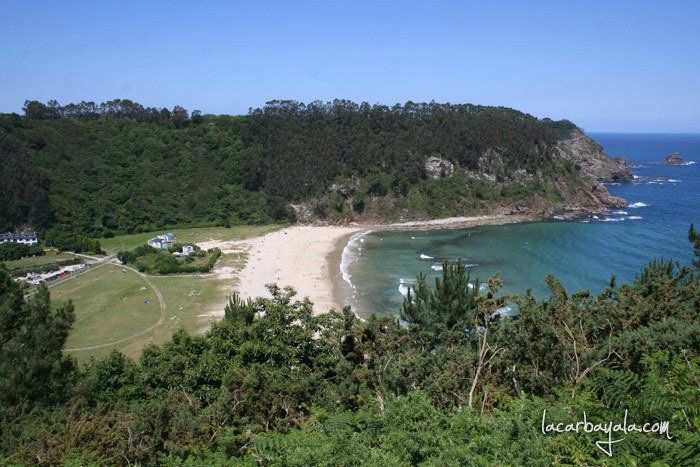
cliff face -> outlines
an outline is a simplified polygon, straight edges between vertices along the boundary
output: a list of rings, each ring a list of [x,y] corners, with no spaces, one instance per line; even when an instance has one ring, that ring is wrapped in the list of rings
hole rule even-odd
[[[600,182],[621,181],[633,180],[633,176],[625,158],[611,158],[605,154],[601,147],[590,138],[578,130],[573,130],[569,139],[560,141],[557,145],[557,149],[561,157],[571,162],[579,169],[582,176],[591,178]]]

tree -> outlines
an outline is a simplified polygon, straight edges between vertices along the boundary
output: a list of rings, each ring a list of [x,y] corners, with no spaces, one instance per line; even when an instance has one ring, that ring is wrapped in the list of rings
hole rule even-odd
[[[0,265],[0,407],[20,403],[34,403],[63,397],[67,377],[73,370],[72,360],[63,356],[62,352],[70,329],[75,319],[72,302],[55,308],[51,306],[48,289],[42,284],[36,293],[26,301],[18,284],[12,281],[6,269]]]
[[[695,230],[694,224],[691,224],[689,229],[688,238],[691,243],[693,243],[694,251],[696,258],[693,262],[696,267],[700,269],[700,233]]]
[[[434,338],[443,332],[448,331],[457,326],[463,328],[472,321],[477,305],[477,300],[479,285],[477,281],[471,283],[469,269],[460,261],[454,264],[447,262],[443,263],[442,278],[435,278],[435,286],[432,290],[427,284],[425,275],[421,273],[417,279],[417,285],[409,288],[408,294],[403,303],[401,318],[423,334]]]
[[[440,346],[458,345],[465,346],[465,351],[472,361],[462,369],[470,380],[466,406],[472,408],[477,389],[483,382],[483,374],[489,370],[494,363],[497,356],[505,350],[499,345],[495,332],[500,324],[500,310],[510,299],[509,295],[496,298],[496,293],[502,282],[497,276],[488,280],[488,290],[485,295],[479,296],[479,281],[471,282],[468,268],[460,261],[454,264],[445,261],[443,265],[443,279],[436,278],[434,289],[428,288],[423,273],[418,278],[418,285],[410,291],[404,301],[401,318],[409,323],[409,328],[430,349],[434,350]],[[484,393],[484,402],[488,396]]]
[[[179,106],[174,106],[172,113],[172,122],[176,128],[182,128],[188,123],[189,119],[189,115],[187,110]]]
[[[193,110],[191,114],[191,120],[193,124],[198,124],[203,122],[203,118],[200,110]]]

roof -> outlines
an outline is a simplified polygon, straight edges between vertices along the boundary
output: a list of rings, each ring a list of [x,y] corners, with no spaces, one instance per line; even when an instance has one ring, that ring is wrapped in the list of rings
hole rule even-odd
[[[7,240],[11,240],[15,241],[22,240],[26,241],[29,240],[37,240],[37,236],[35,232],[21,233],[14,233],[8,232],[0,235],[0,240],[6,241]]]

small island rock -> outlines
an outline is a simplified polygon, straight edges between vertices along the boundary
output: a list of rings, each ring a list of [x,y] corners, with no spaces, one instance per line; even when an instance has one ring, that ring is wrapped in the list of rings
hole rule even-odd
[[[662,164],[667,165],[680,165],[684,164],[684,162],[679,152],[674,152],[666,157],[662,162]]]

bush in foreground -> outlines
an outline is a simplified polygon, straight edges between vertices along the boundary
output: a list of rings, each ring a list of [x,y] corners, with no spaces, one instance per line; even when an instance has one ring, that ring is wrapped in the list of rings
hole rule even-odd
[[[233,296],[224,317],[203,336],[177,331],[167,344],[146,347],[137,362],[115,353],[77,369],[55,351],[46,354],[43,346],[27,346],[23,352],[14,352],[3,368],[10,372],[35,360],[54,369],[38,384],[21,384],[12,390],[12,397],[1,399],[0,458],[7,463],[83,464],[256,465],[464,465],[591,464],[698,465],[700,440],[700,294],[696,269],[675,263],[653,261],[629,284],[618,286],[614,281],[600,294],[567,292],[555,278],[548,278],[551,294],[545,302],[528,295],[509,298],[519,304],[519,317],[495,316],[505,298],[498,294],[499,279],[490,279],[488,291],[481,295],[460,266],[445,264],[442,278],[432,288],[421,280],[404,307],[404,321],[373,316],[362,322],[347,309],[315,316],[309,300],[296,301],[292,290],[271,286],[272,298],[243,301]],[[593,423],[619,420],[627,409],[629,420],[638,423],[668,420],[673,438],[631,433],[613,447],[614,457],[608,457],[595,444],[604,434],[540,433],[544,409],[550,421],[568,423],[580,420],[584,411]],[[0,292],[1,337],[13,342],[18,311],[29,305],[7,284]],[[43,314],[45,323],[67,323],[65,315]],[[48,293],[37,302],[47,311]],[[64,325],[55,329],[63,337]]]

